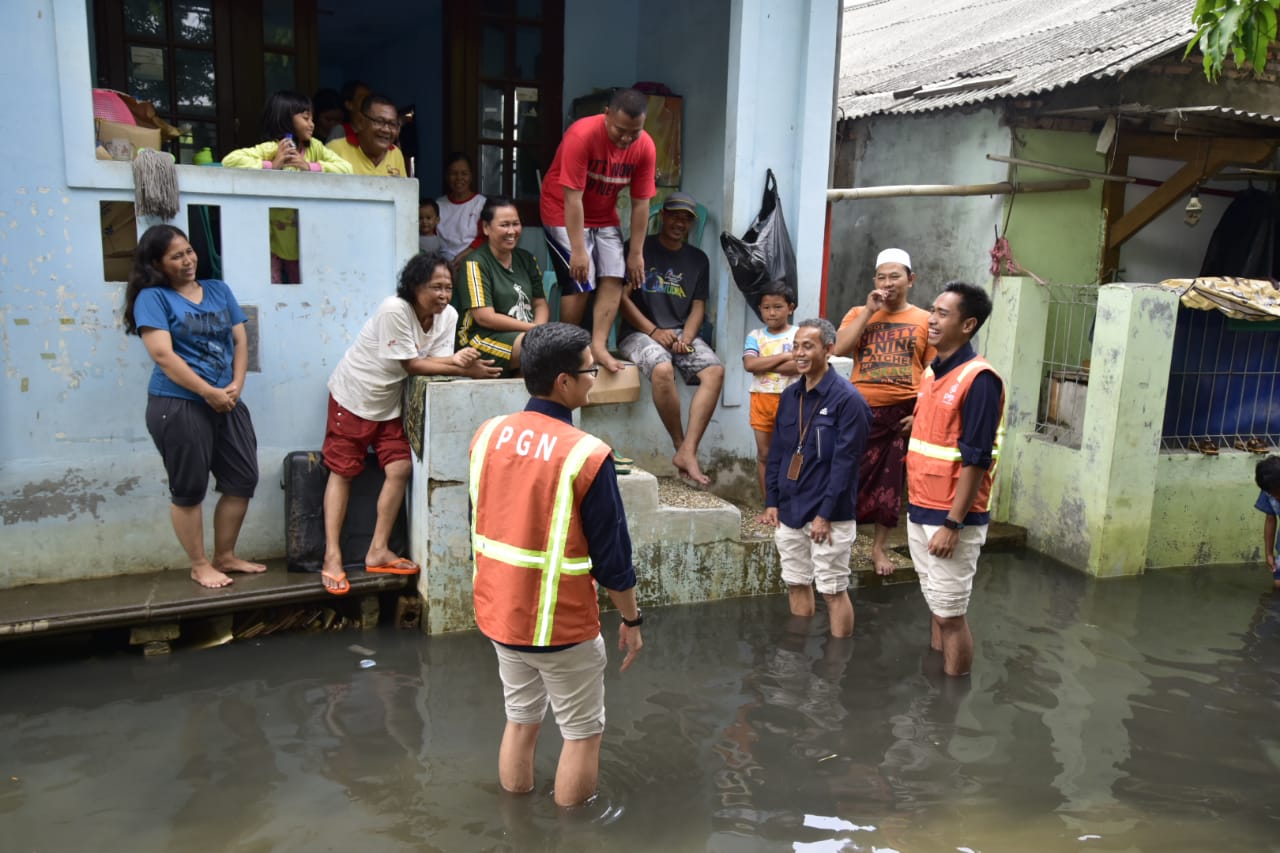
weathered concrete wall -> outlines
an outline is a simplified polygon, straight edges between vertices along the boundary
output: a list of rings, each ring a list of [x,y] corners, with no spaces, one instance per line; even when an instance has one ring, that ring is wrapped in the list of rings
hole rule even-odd
[[[1004,201],[1001,197],[925,197],[840,201],[832,204],[830,255],[827,307],[829,317],[837,322],[850,307],[864,303],[872,285],[874,259],[880,250],[894,245],[911,253],[917,277],[910,299],[916,305],[929,306],[947,280],[988,281],[989,251],[994,241],[993,229],[1002,225]],[[868,118],[855,123],[853,141],[841,144],[853,148],[855,187],[907,184],[954,184],[987,183],[1005,180],[1007,166],[984,159],[986,153],[1009,154],[1010,133],[997,110],[986,108],[968,112]]]
[[[437,382],[415,381],[426,386],[425,430],[431,437],[421,460],[416,460],[410,503],[411,557],[424,568],[418,583],[427,611],[422,625],[429,634],[474,628],[471,598],[472,564],[469,535],[468,448],[475,431],[485,419],[523,409],[528,397],[521,380]],[[754,554],[750,559],[740,537],[741,513],[730,504],[706,508],[684,508],[659,505],[655,476],[640,470],[618,478],[627,514],[642,604],[650,605],[683,603],[781,591],[776,556]],[[632,413],[652,407],[640,403],[590,408],[578,412],[578,425],[613,444],[609,435],[631,437],[627,443],[614,445],[622,452],[640,459],[657,455],[654,444],[660,431],[636,429]]]
[[[2,8],[0,20],[9,48],[0,55],[0,77],[24,82],[11,88],[10,108],[23,118],[23,134],[6,134],[0,165],[0,340],[4,363],[0,441],[0,587],[185,565],[170,525],[165,475],[142,418],[152,364],[138,338],[126,338],[118,324],[125,284],[104,279],[98,202],[134,199],[129,164],[94,160],[86,4],[78,0],[29,0]],[[283,497],[278,487],[283,457],[290,450],[318,447],[323,437],[327,376],[367,316],[394,287],[395,273],[416,246],[416,181],[177,167],[182,206],[174,222],[186,229],[191,204],[220,206],[224,276],[243,304],[257,307],[261,372],[249,373],[244,398],[257,427],[261,482],[240,540],[243,554],[276,557],[284,550]],[[298,207],[305,284],[270,285],[267,210],[272,206]]]
[[[1254,469],[1261,456],[1224,447],[1219,456],[1211,457],[1192,451],[1171,450],[1160,454],[1155,467],[1155,489],[1146,555],[1146,566],[1153,569],[1194,564],[1266,562],[1262,541],[1263,514],[1252,508],[1259,492],[1254,482]]]
[[[1027,528],[1029,546],[1100,577],[1139,573],[1148,565],[1147,542],[1155,534],[1153,520],[1157,464],[1175,318],[1176,295],[1160,289],[1112,285],[1101,288],[1081,448],[1077,450],[1058,445],[1033,431],[1039,384],[1039,364],[1016,354],[1041,351],[1049,314],[1048,291],[1024,279],[1005,279],[998,290],[990,346],[998,368],[1009,371],[1007,434],[1000,466],[996,516]],[[1196,554],[1183,552],[1176,564],[1194,563]]]
[[[1047,281],[1062,284],[1082,284],[1096,281],[1101,252],[1104,223],[1101,207],[1102,181],[1092,180],[1088,190],[1026,194],[1006,199],[1005,204],[1012,207],[1007,235],[1013,254],[1021,265]],[[1019,128],[1016,135],[1013,156],[1066,166],[1097,171],[1106,171],[1105,159],[1095,152],[1096,136],[1083,133]],[[1015,167],[1017,180],[1064,180],[1071,176],[1021,166]]]

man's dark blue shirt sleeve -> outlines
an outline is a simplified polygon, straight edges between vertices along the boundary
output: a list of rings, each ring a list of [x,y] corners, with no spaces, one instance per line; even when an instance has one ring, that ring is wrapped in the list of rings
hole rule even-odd
[[[991,370],[983,370],[974,378],[962,407],[962,429],[958,444],[961,454],[962,466],[976,466],[989,469],[993,459],[992,453],[1002,413],[1001,398],[1003,381]]]
[[[592,564],[591,575],[602,586],[613,591],[624,591],[636,585],[636,577],[632,561],[631,542],[626,524],[623,504],[612,459],[606,459],[583,498],[580,508],[580,516]]]

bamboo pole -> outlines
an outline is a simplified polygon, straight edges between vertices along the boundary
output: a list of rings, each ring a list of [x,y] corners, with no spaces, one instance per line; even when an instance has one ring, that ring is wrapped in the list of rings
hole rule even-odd
[[[986,154],[986,159],[992,161],[1035,168],[1040,170],[1113,182],[1133,183],[1135,178],[1122,175],[1113,175],[1109,173],[1057,165],[1038,161],[993,154]]]
[[[827,201],[905,197],[1006,195],[1014,193],[1058,192],[1088,189],[1091,183],[1086,179],[1075,180],[1008,182],[984,184],[950,185],[891,185],[875,187],[832,189],[827,190]]]

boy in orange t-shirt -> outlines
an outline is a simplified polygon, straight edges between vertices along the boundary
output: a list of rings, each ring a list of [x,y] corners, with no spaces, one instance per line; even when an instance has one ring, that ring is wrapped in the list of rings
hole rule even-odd
[[[872,407],[872,425],[860,466],[857,522],[876,524],[871,558],[878,575],[890,575],[894,569],[885,548],[890,529],[897,527],[900,518],[906,444],[921,376],[936,353],[928,343],[928,311],[911,305],[906,299],[915,279],[908,253],[900,249],[886,249],[877,256],[875,284],[864,306],[854,306],[840,323],[835,350],[836,355],[851,356],[854,362],[851,380]]]

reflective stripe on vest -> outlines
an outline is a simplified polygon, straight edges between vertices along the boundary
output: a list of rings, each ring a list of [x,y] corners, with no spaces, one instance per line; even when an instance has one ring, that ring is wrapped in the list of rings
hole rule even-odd
[[[961,449],[932,443],[913,437],[908,441],[908,452],[913,452],[929,458],[950,462],[962,462]],[[1002,411],[992,451],[992,471],[994,472],[1005,432],[1003,411]],[[987,366],[985,362],[975,358],[962,367],[958,380],[963,381],[974,371]],[[932,365],[926,370],[925,379],[933,378]]]
[[[476,528],[480,495],[479,483],[492,432],[504,418],[493,418],[484,425],[476,441],[470,464],[470,492],[472,507],[472,546],[475,557],[484,556],[507,565],[542,571],[532,646],[550,645],[561,575],[580,575],[589,573],[592,566],[590,557],[571,558],[565,556],[573,517],[573,483],[591,455],[604,445],[600,440],[588,434],[582,434],[565,459],[558,478],[545,551],[535,551],[521,548],[478,534]],[[473,572],[473,583],[479,567],[477,559]]]

